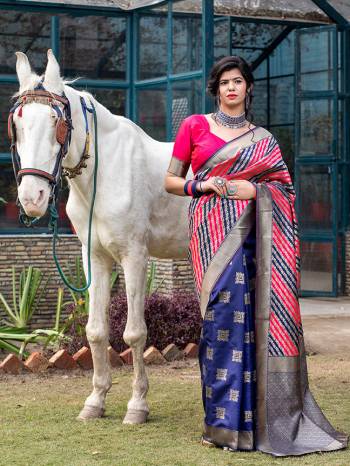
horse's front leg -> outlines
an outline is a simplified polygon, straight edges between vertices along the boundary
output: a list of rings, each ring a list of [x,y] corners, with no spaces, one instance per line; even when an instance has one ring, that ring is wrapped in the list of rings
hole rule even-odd
[[[107,351],[109,339],[108,308],[110,300],[110,279],[112,264],[112,260],[104,255],[93,253],[91,256],[92,280],[89,290],[89,313],[88,322],[86,328],[86,333],[90,346],[92,354],[94,371],[93,378],[93,391],[86,400],[84,406],[77,419],[84,420],[103,416],[105,409],[105,401],[106,395],[112,384],[111,375],[110,364]],[[83,256],[85,273],[87,278],[87,258],[85,249],[83,246]]]
[[[128,306],[128,314],[126,327],[123,336],[124,340],[132,349],[134,372],[133,389],[132,396],[128,403],[128,408],[123,423],[130,424],[138,424],[146,422],[148,416],[149,410],[146,398],[148,390],[148,381],[143,358],[143,354],[147,336],[147,330],[144,318],[144,306],[147,263],[148,256],[140,251],[135,252],[122,260],[122,264],[124,272]]]

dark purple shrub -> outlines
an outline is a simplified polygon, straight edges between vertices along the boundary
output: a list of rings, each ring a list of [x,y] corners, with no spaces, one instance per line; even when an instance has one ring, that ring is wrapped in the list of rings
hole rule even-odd
[[[118,352],[121,352],[128,347],[123,340],[123,333],[126,325],[127,317],[127,298],[125,292],[120,292],[112,297],[109,308],[109,326],[110,332],[109,337],[111,346]]]
[[[192,293],[178,292],[171,297],[172,307],[172,312],[175,317],[175,323],[173,332],[174,339],[169,342],[173,342],[180,347],[184,347],[187,343],[192,342],[198,343],[199,341],[202,324],[202,321],[199,304],[197,297]]]
[[[145,299],[145,319],[148,331],[146,347],[153,345],[161,350],[170,343],[175,343],[178,347],[183,347],[189,342],[198,342],[201,328],[201,319],[198,301],[194,294],[186,293],[176,293],[170,297],[162,294],[154,293]],[[123,338],[123,334],[126,324],[127,302],[125,293],[120,293],[112,298],[110,308],[110,342],[112,346],[116,351],[120,352],[127,348]]]
[[[148,331],[146,347],[153,345],[160,350],[164,349],[169,343],[175,343],[178,347],[183,348],[187,343],[192,342],[198,343],[201,329],[201,319],[199,305],[197,298],[193,293],[178,292],[169,297],[162,294],[154,293],[146,298],[145,303],[145,319]],[[125,292],[121,292],[111,298],[109,310],[109,322],[110,333],[109,338],[111,346],[117,351],[120,352],[128,348],[123,339],[123,333],[126,325],[127,317],[127,300]],[[71,322],[66,334],[70,338],[70,342],[63,342],[60,346],[65,348],[72,354],[77,351],[83,346],[89,346],[85,333],[85,326],[87,322],[87,316],[78,314]]]

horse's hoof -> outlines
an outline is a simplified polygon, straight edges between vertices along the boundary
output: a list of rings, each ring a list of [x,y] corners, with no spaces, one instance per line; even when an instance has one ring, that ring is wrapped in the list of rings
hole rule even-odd
[[[128,409],[123,421],[123,424],[141,424],[146,422],[147,420],[148,415],[148,411],[132,409]]]
[[[93,406],[85,405],[84,407],[77,418],[79,420],[86,420],[100,418],[104,416],[105,409]]]

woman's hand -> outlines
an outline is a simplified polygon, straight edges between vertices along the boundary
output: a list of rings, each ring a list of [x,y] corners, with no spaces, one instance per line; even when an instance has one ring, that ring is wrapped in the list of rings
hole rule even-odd
[[[250,182],[246,180],[226,180],[226,183],[222,186],[218,186],[214,183],[216,176],[208,178],[209,179],[201,182],[200,186],[197,185],[197,188],[202,190],[204,192],[214,192],[219,195],[230,199],[239,200],[243,200],[254,199],[256,196],[256,189],[254,185]],[[231,187],[232,188],[236,187],[237,189],[234,195],[229,195],[227,189]]]
[[[231,199],[248,200],[256,198],[256,188],[254,184],[246,180],[230,180],[226,182],[226,190],[232,188],[236,188],[235,194],[231,195],[227,194],[227,198]]]
[[[224,197],[228,196],[227,195],[226,183],[223,184],[223,186],[217,186],[215,183],[215,179],[219,177],[212,176],[214,177],[209,177],[206,181],[202,181],[197,185],[197,189],[201,190],[204,193],[210,192],[214,192],[220,196]]]

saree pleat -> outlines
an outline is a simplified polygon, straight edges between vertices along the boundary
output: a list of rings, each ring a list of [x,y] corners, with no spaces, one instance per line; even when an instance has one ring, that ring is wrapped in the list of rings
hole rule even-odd
[[[199,180],[219,175],[229,179],[247,179],[257,185],[257,201],[234,201],[212,194],[192,199],[189,210],[190,243],[189,257],[192,264],[203,318],[203,325],[199,355],[202,383],[203,404],[205,413],[203,438],[217,445],[231,449],[258,450],[277,456],[296,455],[318,451],[329,451],[347,447],[347,436],[335,430],[324,416],[309,390],[303,335],[298,298],[300,275],[299,243],[294,205],[295,194],[288,171],[283,161],[277,142],[270,133],[262,128],[257,128],[252,135],[229,142],[208,160],[196,175]]]

